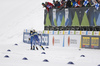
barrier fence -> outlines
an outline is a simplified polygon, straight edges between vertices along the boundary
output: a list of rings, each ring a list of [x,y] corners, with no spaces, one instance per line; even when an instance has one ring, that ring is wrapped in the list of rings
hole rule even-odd
[[[95,36],[100,36],[100,31],[77,31],[73,30],[75,31],[71,30],[61,31],[54,31],[44,30],[46,31],[37,32],[40,33],[52,35],[95,35],[93,36],[97,35]]]
[[[51,9],[49,12],[49,14],[45,9],[45,15],[44,22],[45,26],[100,26],[100,9],[96,10],[98,9],[95,9],[95,7],[83,7],[81,8],[68,8],[60,10],[58,9]]]
[[[59,31],[59,33],[58,35],[58,31],[43,31],[43,35],[42,33],[41,36],[39,36],[40,41],[42,45],[47,46],[54,46],[63,47],[67,47],[82,48],[89,48],[96,49],[100,49],[100,32],[96,31],[98,32],[94,32],[95,35],[92,35],[92,31],[88,32],[84,31],[80,32],[82,31],[78,31],[77,30],[75,35],[74,33],[76,32],[73,31],[65,31],[65,34],[64,31]],[[29,41],[30,36],[28,32],[23,32],[23,42],[29,44],[30,44],[30,39]]]
[[[89,28],[93,30],[94,26],[95,27],[94,31],[95,29],[99,30],[100,26],[100,7],[98,10],[94,7],[84,7],[80,8],[68,8],[60,10],[58,9],[51,9],[48,13],[45,9],[44,20],[44,24],[46,28],[44,29],[47,30],[58,30],[56,29],[58,27],[58,29],[62,27],[64,31],[65,30],[68,30],[66,29],[70,27],[71,29],[73,25],[74,26],[75,26],[74,28],[76,28],[76,26],[79,28],[79,30],[83,30],[81,28],[83,27],[84,30],[85,27],[85,29]],[[55,28],[53,27],[58,26],[56,28]],[[77,29],[73,29],[75,30]],[[48,26],[50,27],[47,27]],[[53,29],[50,29],[51,28]]]

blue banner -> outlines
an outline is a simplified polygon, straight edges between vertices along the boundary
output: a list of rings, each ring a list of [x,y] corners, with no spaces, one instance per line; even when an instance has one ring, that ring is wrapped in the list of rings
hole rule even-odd
[[[31,43],[29,39],[30,38],[30,34],[28,32],[24,32],[23,35],[23,42],[29,44]]]
[[[42,44],[43,45],[47,45],[48,47],[49,43],[49,34],[42,34],[42,42],[41,40]]]
[[[48,46],[49,44],[49,35],[47,34],[41,34],[41,37],[39,34],[38,38],[39,36],[39,43],[40,41],[42,45]],[[23,32],[23,42],[28,44],[32,44],[31,43],[29,39],[31,36],[30,37],[30,33],[26,32]]]

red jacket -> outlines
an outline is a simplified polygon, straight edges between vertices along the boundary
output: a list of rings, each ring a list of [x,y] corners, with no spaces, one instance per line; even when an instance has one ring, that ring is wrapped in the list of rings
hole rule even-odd
[[[54,5],[52,3],[48,2],[47,1],[48,5],[47,4],[46,8],[49,13],[49,9],[53,7]],[[48,8],[48,6],[49,6],[49,7]]]
[[[47,1],[48,5],[49,5],[53,7],[54,5],[52,3],[48,2]]]

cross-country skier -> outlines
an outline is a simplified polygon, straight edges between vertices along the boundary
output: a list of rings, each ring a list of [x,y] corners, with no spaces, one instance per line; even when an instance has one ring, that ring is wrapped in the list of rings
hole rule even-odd
[[[37,44],[44,50],[45,50],[41,44],[41,42],[39,42],[39,37],[38,36],[42,34],[38,34],[36,31],[35,33],[35,30],[31,31],[30,32],[31,39],[30,37],[31,45],[31,50],[35,50],[35,46],[38,51],[38,47],[35,45]],[[32,49],[32,47],[33,47],[33,48]]]

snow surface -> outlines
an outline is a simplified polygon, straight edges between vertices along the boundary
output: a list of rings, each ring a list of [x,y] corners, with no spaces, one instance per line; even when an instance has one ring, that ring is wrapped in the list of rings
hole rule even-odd
[[[43,31],[41,30],[44,30],[44,9],[42,5],[41,4],[41,3],[47,1],[45,0],[0,0],[0,43],[5,41],[9,43],[10,42],[14,42],[20,40],[18,41],[22,41],[22,36],[24,28],[25,29],[33,29],[33,28],[37,30],[37,31],[39,30]],[[17,39],[15,40],[10,40],[12,39]]]
[[[38,50],[32,51],[34,50],[30,50],[30,45],[22,42],[23,36],[23,30],[25,29],[29,29],[33,28],[37,30],[43,30],[44,27],[43,23],[44,17],[44,9],[41,5],[41,3],[47,1],[45,0],[0,0],[0,66],[98,66],[100,63],[100,50],[92,49],[83,49],[79,50],[79,48],[75,48],[59,47],[50,47],[44,51],[40,49]],[[75,64],[73,65],[66,64],[70,61],[71,61]],[[43,62],[44,59],[48,59],[49,62]],[[29,58],[27,59],[29,60],[21,60],[25,57]],[[9,55],[9,58],[6,58],[3,56],[8,55]],[[9,49],[12,51],[10,52],[6,51]],[[80,57],[81,55],[85,55],[85,57]],[[18,45],[19,46],[14,45],[16,42]],[[40,53],[44,52],[47,54],[42,54]],[[49,1],[52,2],[52,0]]]

